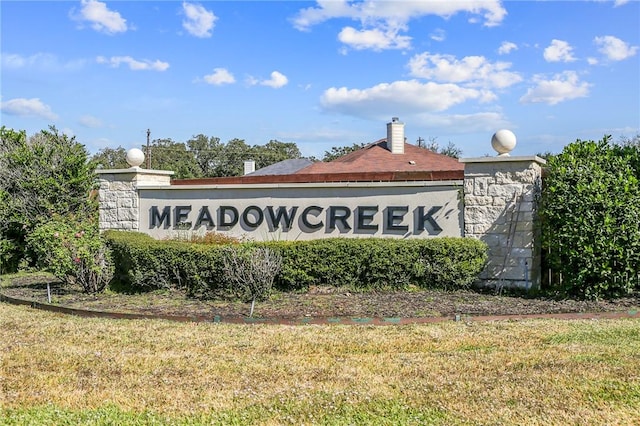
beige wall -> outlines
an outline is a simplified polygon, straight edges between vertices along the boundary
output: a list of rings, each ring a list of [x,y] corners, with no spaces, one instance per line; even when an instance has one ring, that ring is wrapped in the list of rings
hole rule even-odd
[[[254,240],[304,240],[333,237],[369,237],[420,238],[434,236],[462,236],[463,223],[462,208],[462,182],[397,182],[258,185],[192,186],[139,187],[139,230],[157,238],[164,238],[187,232],[203,233],[213,231]],[[231,226],[223,226],[221,214],[226,209],[224,220],[230,223],[234,217],[233,208],[237,211],[237,222]],[[273,221],[279,211],[284,213],[280,221]],[[286,215],[291,216],[290,227],[286,227]]]
[[[464,202],[464,220],[465,236],[479,239],[487,243],[489,250],[488,262],[480,277],[486,285],[493,287],[514,287],[525,288],[538,287],[540,283],[541,256],[539,242],[539,229],[537,225],[537,200],[542,184],[541,177],[544,160],[538,157],[487,157],[461,160],[465,163]]]

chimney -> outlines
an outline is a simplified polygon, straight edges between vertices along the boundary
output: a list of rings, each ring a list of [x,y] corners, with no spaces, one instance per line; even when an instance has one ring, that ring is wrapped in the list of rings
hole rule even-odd
[[[404,144],[405,140],[404,131],[404,123],[400,122],[398,117],[393,117],[390,123],[387,123],[387,148],[391,153],[396,154],[404,154]]]
[[[247,160],[249,161],[244,161],[244,175],[246,175],[252,173],[256,170],[255,167],[255,161],[251,160]]]

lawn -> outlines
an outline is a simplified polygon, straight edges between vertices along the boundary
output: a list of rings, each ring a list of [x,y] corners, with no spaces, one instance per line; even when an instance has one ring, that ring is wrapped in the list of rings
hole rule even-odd
[[[640,322],[634,319],[557,321],[553,320],[472,323],[456,322],[402,326],[308,326],[242,325],[135,320],[86,319],[34,310],[28,307],[0,304],[0,425],[87,424],[94,425],[233,424],[242,425],[311,424],[419,425],[494,424],[638,424],[640,407]]]

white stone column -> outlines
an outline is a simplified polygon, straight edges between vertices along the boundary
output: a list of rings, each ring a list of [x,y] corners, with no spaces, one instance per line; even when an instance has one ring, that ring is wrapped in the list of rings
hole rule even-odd
[[[174,172],[158,170],[147,170],[136,167],[125,169],[95,170],[99,177],[99,224],[100,232],[111,229],[139,231],[139,201],[138,186],[148,186],[152,185],[163,186],[170,185],[170,179]]]
[[[464,233],[466,237],[476,238],[486,242],[489,248],[488,264],[480,277],[482,284],[489,286],[526,288],[539,287],[541,276],[540,252],[537,219],[537,202],[542,182],[542,167],[547,161],[537,156],[516,157],[506,156],[460,159],[465,165],[464,194]]]

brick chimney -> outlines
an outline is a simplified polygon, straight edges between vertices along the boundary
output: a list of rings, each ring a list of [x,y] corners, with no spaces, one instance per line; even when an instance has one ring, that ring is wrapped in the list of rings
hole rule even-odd
[[[390,123],[387,123],[387,149],[394,154],[404,154],[404,145],[405,141],[404,130],[404,123],[400,122],[398,117],[393,117]]]

